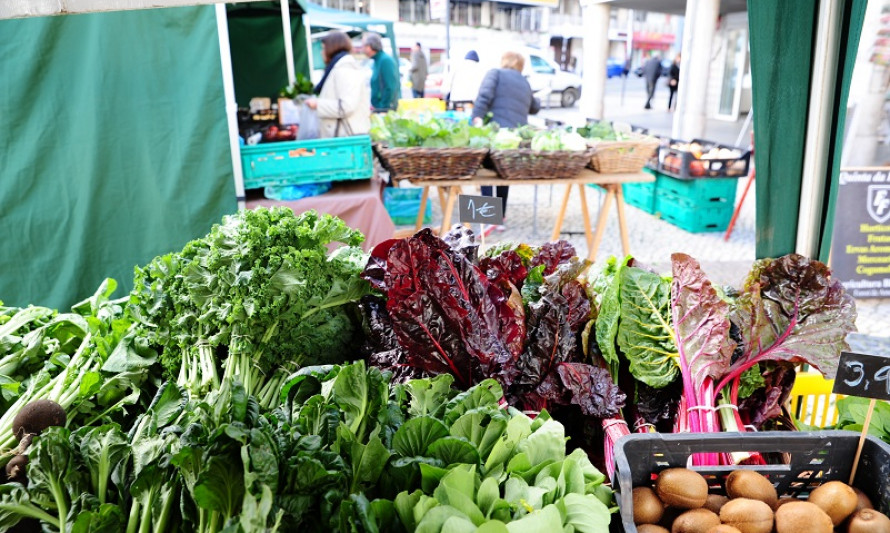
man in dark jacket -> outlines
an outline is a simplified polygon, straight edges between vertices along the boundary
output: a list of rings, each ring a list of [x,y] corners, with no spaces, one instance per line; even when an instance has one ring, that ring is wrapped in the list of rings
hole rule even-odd
[[[643,77],[646,79],[648,98],[644,109],[651,109],[651,101],[654,95],[656,84],[662,72],[661,59],[653,52],[649,60],[643,65]]]
[[[363,34],[363,50],[366,55],[373,59],[373,69],[371,79],[371,106],[374,111],[380,111],[395,110],[398,105],[400,82],[399,74],[394,59],[384,52],[380,35],[372,32]]]

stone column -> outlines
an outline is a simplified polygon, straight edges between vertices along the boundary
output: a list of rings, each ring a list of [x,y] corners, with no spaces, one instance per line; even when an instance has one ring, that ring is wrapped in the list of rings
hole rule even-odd
[[[582,89],[580,101],[580,112],[584,118],[602,119],[603,115],[606,73],[609,43],[608,34],[610,19],[610,7],[608,3],[602,3],[595,0],[581,0],[582,14],[582,25],[584,29],[582,62]]]
[[[676,110],[674,115],[672,133],[673,138],[688,140],[703,137],[706,123],[707,90],[710,73],[711,52],[716,30],[720,0],[687,0],[681,53],[680,78]]]

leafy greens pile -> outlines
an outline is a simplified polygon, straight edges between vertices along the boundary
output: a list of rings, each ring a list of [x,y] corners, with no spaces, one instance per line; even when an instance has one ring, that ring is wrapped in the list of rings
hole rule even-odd
[[[582,350],[583,328],[592,319],[584,272],[590,264],[577,258],[573,247],[565,241],[546,244],[536,249],[523,245],[494,248],[480,258],[472,231],[461,227],[451,231],[443,241],[425,229],[408,239],[387,241],[375,247],[363,276],[386,297],[367,296],[361,304],[367,327],[368,342],[365,349],[370,362],[404,376],[451,374],[457,386],[464,389],[488,379],[495,379],[504,389],[509,404],[524,410],[548,410],[559,420],[614,416],[623,405],[625,397],[615,385],[606,369],[591,363]]]
[[[672,255],[673,275],[666,278],[641,267],[628,257],[621,263],[612,257],[593,284],[597,291],[597,319],[594,326],[596,346],[617,383],[634,388],[636,401],[627,417],[632,426],[639,428],[654,426],[682,431],[738,431],[747,426],[792,429],[793,422],[781,412],[794,380],[794,364],[806,363],[833,378],[841,350],[847,349],[846,334],[855,330],[855,305],[824,264],[795,255],[757,261],[740,291],[719,291],[711,284],[695,260],[683,254]],[[714,457],[701,457],[706,464],[719,460]]]
[[[78,429],[52,428],[36,439],[31,449],[27,488],[14,482],[0,487],[0,525],[10,527],[25,518],[36,518],[61,531],[96,531],[159,532],[180,529],[199,532],[238,531],[473,531],[482,525],[493,531],[605,531],[610,519],[611,492],[603,484],[604,476],[592,466],[582,451],[566,455],[563,428],[545,413],[533,420],[515,411],[500,408],[501,388],[490,380],[459,394],[450,387],[450,375],[390,386],[386,375],[359,362],[348,366],[307,367],[287,380],[279,408],[260,415],[256,401],[236,385],[229,405],[208,405],[171,382],[161,386],[149,408],[126,434],[116,423]]]
[[[143,268],[137,268],[130,304],[143,326],[143,332],[153,345],[163,346],[161,361],[169,376],[177,376],[177,384],[196,392],[218,388],[217,361],[224,359],[224,373],[238,377],[248,394],[256,395],[264,407],[271,407],[285,373],[304,365],[344,361],[352,357],[355,328],[348,307],[368,291],[368,285],[359,278],[366,256],[357,246],[364,240],[361,233],[346,226],[341,219],[309,211],[297,216],[287,207],[269,209],[247,210],[226,217],[206,236],[188,243],[181,252],[159,257]],[[347,245],[329,254],[327,245],[336,241]]]
[[[398,147],[455,148],[463,147],[476,148],[489,148],[495,133],[495,126],[488,125],[482,126],[471,125],[466,121],[457,121],[416,114],[400,114],[393,111],[383,115],[373,114],[370,134],[373,140],[393,148]]]

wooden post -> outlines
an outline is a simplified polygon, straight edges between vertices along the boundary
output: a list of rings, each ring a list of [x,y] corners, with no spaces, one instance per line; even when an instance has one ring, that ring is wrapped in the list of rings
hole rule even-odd
[[[849,479],[848,484],[852,486],[856,474],[861,453],[868,431],[870,423],[876,404],[876,399],[870,399],[868,410],[864,422],[862,431],[860,436]]]

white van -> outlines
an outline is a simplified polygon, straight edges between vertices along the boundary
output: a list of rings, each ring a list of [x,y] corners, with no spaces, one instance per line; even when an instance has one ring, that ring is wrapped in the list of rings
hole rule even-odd
[[[546,57],[544,51],[529,47],[517,47],[512,50],[522,54],[525,60],[523,74],[528,80],[533,91],[544,99],[552,95],[559,95],[561,107],[572,107],[578,100],[581,90],[581,77],[575,74],[561,70],[558,64]],[[494,48],[481,46],[476,50],[480,58],[480,62],[488,68],[495,68],[500,66],[500,60],[505,48]]]

